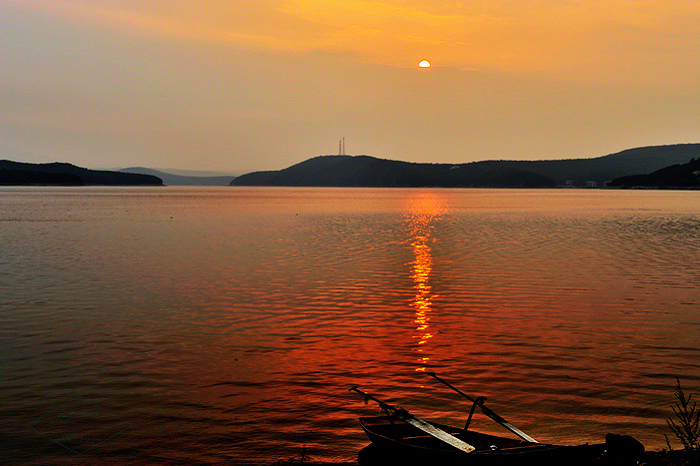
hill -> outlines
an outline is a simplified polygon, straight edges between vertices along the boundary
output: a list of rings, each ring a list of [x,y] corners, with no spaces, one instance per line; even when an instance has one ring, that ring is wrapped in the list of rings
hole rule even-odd
[[[677,164],[661,169],[649,174],[628,176],[615,179],[610,184],[610,186],[617,187],[638,187],[661,188],[700,188],[700,158],[696,159],[692,159],[688,164]]]
[[[0,185],[42,185],[65,186],[99,185],[106,186],[162,186],[163,182],[160,178],[150,175],[125,173],[109,171],[92,170],[65,163],[34,164],[15,162],[7,160],[0,160]]]
[[[379,159],[367,156],[319,156],[280,171],[258,172],[238,177],[231,182],[231,186],[327,186],[350,187],[420,187],[425,186],[456,187],[477,186],[500,187],[550,187],[556,185],[555,181],[545,176],[515,167],[477,165],[421,164]]]
[[[542,161],[487,161],[462,164],[436,164],[412,163],[379,159],[367,156],[320,156],[278,171],[255,172],[235,178],[231,183],[232,186],[280,186],[409,187],[433,186],[438,187],[551,187],[559,185],[584,186],[594,184],[601,186],[615,178],[642,173],[648,173],[675,164],[685,163],[695,157],[700,157],[700,144],[685,144],[681,145],[659,146],[632,149],[598,158]]]
[[[649,173],[676,164],[686,163],[693,158],[700,157],[700,144],[680,144],[677,145],[654,146],[630,149],[617,153],[590,159],[579,159],[551,161],[517,162],[532,170],[555,179],[559,185],[567,184],[567,181],[572,181],[574,186],[584,186],[590,181],[596,182],[598,186],[604,186],[606,182],[620,177],[642,173]]]
[[[234,177],[233,175],[227,176],[195,176],[179,175],[157,170],[141,167],[132,167],[119,170],[120,172],[127,173],[146,174],[155,176],[161,179],[165,185],[170,186],[228,186]]]

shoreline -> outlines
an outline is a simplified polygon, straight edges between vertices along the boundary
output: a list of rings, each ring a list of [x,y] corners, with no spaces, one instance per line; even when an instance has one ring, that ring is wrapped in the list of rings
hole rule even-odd
[[[591,466],[629,466],[633,465],[648,466],[700,466],[700,451],[684,450],[662,450],[645,451],[637,457],[610,458],[604,455],[591,461]],[[287,466],[309,464],[320,466],[389,466],[397,463],[397,457],[395,453],[383,451],[370,444],[359,451],[357,461],[343,462],[320,462],[311,457],[294,457],[282,459],[269,463],[269,466]],[[415,459],[400,457],[402,465],[425,465],[425,461],[420,461]],[[541,463],[541,466],[545,466],[551,463]]]
[[[696,466],[700,465],[700,452],[688,452],[684,450],[662,451],[651,451],[645,452],[639,460],[629,459],[614,460],[604,457],[590,463],[593,466],[629,466],[633,465],[648,466]],[[279,460],[268,464],[270,466],[289,466],[306,464],[320,466],[389,466],[397,463],[395,458],[382,457],[384,458],[376,458],[370,461],[338,462],[320,462],[316,461],[312,458],[304,461],[297,459]],[[403,465],[420,464],[426,464],[423,462],[407,463],[402,461]],[[544,463],[540,466],[546,466],[550,463]],[[695,458],[693,458],[693,453],[695,453]]]

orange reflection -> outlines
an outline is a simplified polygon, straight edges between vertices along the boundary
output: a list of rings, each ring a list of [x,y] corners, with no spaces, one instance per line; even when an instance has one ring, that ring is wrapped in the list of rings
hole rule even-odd
[[[412,200],[408,222],[408,230],[415,259],[411,264],[411,277],[414,282],[414,288],[416,292],[412,305],[415,309],[415,317],[416,331],[414,337],[417,341],[416,353],[419,353],[417,371],[424,371],[429,361],[429,357],[424,352],[426,345],[433,335],[430,331],[430,313],[432,309],[432,299],[436,297],[432,292],[432,288],[430,284],[430,276],[433,265],[431,245],[434,241],[432,234],[434,227],[433,223],[441,217],[442,208],[438,198],[430,193],[422,193]]]

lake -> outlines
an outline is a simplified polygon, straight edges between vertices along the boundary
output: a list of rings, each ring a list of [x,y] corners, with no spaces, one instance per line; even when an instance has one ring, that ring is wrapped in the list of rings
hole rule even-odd
[[[539,441],[571,444],[602,441],[607,432],[633,435],[649,449],[665,448],[665,433],[680,447],[667,426],[677,376],[686,391],[700,397],[700,191],[259,188],[0,188],[0,394],[0,450],[16,464],[266,464],[307,454],[319,462],[353,462],[368,441],[357,423],[358,416],[380,414],[379,408],[347,390],[354,385],[427,419],[462,424],[471,405],[424,373],[432,370],[468,394],[488,396],[487,406]],[[505,430],[478,414],[473,428],[499,434]]]

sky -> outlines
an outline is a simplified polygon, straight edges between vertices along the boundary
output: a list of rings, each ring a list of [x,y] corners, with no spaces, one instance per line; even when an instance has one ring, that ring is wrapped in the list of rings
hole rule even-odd
[[[0,5],[0,158],[35,163],[62,161],[90,168],[143,167],[233,173],[280,169],[316,156],[338,154],[338,139],[346,137],[346,153],[413,162],[456,163],[498,159],[536,160],[596,157],[639,146],[700,142],[700,0],[491,0],[485,1],[385,0],[1,0]],[[433,64],[428,69],[417,66],[424,58]]]

